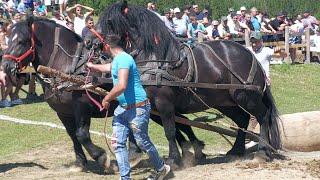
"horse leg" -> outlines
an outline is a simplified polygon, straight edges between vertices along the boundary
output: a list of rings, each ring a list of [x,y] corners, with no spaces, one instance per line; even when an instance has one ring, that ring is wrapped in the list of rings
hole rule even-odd
[[[180,155],[176,141],[176,135],[175,116],[174,105],[168,100],[167,100],[163,98],[161,99],[156,99],[155,102],[156,107],[160,114],[160,117],[162,121],[165,132],[166,137],[169,143],[169,156],[167,162],[174,169],[180,167],[178,166],[182,166],[182,162],[181,155]]]
[[[178,123],[176,123],[177,128],[185,133],[188,137],[191,143],[195,153],[195,158],[197,162],[197,163],[201,163],[202,161],[206,159],[206,154],[205,154],[201,151],[204,149],[205,145],[205,143],[204,142],[199,140],[194,133],[191,127],[191,126],[186,125]],[[182,115],[177,115],[180,117],[185,118],[187,119],[188,118]],[[183,146],[182,144],[181,147]]]
[[[176,139],[178,143],[181,148],[182,152],[182,157],[188,157],[193,156],[192,152],[191,152],[188,150],[192,147],[191,146],[190,142],[186,140],[186,139],[181,132],[179,128],[180,123],[175,123],[176,125]],[[152,120],[158,124],[163,127],[163,125],[160,116],[154,115],[151,114],[150,117]]]
[[[236,107],[228,107],[218,108],[219,110],[220,111],[234,121],[240,128],[247,129],[249,122],[249,114],[239,107],[235,106]],[[228,151],[227,154],[228,155],[241,157],[244,156],[245,152],[245,139],[246,133],[243,131],[242,130],[238,130],[238,133],[234,144],[231,150]]]
[[[87,162],[87,159],[85,155],[81,145],[76,136],[76,128],[75,121],[74,117],[64,116],[60,114],[57,114],[59,118],[63,124],[65,128],[73,143],[74,151],[76,156],[76,160],[73,167],[69,170],[72,171],[83,171],[85,166]]]
[[[78,101],[79,102],[75,102],[73,106],[74,106],[76,123],[76,135],[78,139],[78,140],[85,148],[93,159],[98,162],[99,165],[103,167],[107,170],[110,166],[110,160],[109,156],[104,149],[101,148],[94,144],[93,143],[90,137],[89,129],[90,129],[91,120],[92,108],[86,103],[85,103]]]

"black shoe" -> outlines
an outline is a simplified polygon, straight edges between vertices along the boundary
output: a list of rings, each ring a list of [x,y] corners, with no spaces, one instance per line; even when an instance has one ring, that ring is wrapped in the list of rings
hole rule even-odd
[[[166,175],[170,172],[170,166],[165,164],[164,163],[164,167],[162,171],[156,171],[149,176],[148,180],[163,180]]]

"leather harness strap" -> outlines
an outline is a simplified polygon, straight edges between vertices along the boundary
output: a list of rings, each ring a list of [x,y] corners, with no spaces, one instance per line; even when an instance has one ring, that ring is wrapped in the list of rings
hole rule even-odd
[[[55,37],[54,48],[49,60],[48,64],[47,65],[48,67],[52,67],[53,63],[53,62],[58,51],[58,47],[57,45],[59,44],[60,32],[60,27],[56,26],[55,29]]]

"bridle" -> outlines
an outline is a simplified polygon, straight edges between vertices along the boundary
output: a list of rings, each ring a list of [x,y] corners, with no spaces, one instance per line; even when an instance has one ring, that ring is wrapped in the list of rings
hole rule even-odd
[[[35,57],[35,48],[34,31],[34,24],[32,24],[31,27],[31,36],[32,34],[31,41],[31,45],[30,49],[23,54],[19,57],[14,56],[9,54],[6,54],[1,57],[6,58],[10,58],[16,61],[19,66],[19,71],[21,72],[23,69],[22,61],[31,54],[32,54],[32,62],[34,61]]]
[[[98,37],[98,38],[101,42],[103,46],[102,50],[104,51],[105,50],[105,46],[106,44],[103,37],[93,28],[90,28],[90,31]]]

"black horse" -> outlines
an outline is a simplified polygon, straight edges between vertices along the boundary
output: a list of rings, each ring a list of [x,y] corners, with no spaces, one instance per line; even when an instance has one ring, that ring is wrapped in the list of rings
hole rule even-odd
[[[173,159],[178,164],[181,157],[175,139],[175,114],[191,113],[201,111],[213,107],[217,109],[230,118],[241,128],[246,129],[249,123],[250,114],[256,116],[261,128],[259,147],[260,152],[255,154],[261,156],[268,161],[271,157],[271,149],[266,145],[269,143],[276,149],[281,148],[281,142],[278,127],[278,113],[270,89],[266,84],[263,70],[253,55],[244,47],[236,43],[229,41],[212,41],[203,43],[195,44],[191,52],[187,53],[186,46],[181,44],[174,39],[161,20],[157,15],[143,7],[136,5],[128,5],[125,0],[122,4],[119,2],[106,8],[100,16],[98,24],[95,28],[102,36],[114,33],[121,35],[124,49],[133,55],[138,66],[142,73],[141,77],[143,82],[150,82],[150,80],[159,83],[158,85],[144,87],[151,101],[153,109],[159,112],[165,130],[165,134],[169,142],[169,159]],[[245,152],[245,132],[239,130],[236,140],[233,147],[227,154],[231,155],[243,156]],[[162,84],[169,84],[164,81],[170,81],[187,82],[185,81],[195,82],[204,86],[196,88],[191,88],[172,86],[159,86]],[[93,32],[86,36],[85,43],[88,48],[95,44],[98,47],[105,42],[99,40]],[[221,84],[222,88],[212,88],[211,84]]]
[[[73,74],[77,74],[79,78],[86,76],[85,66],[86,58],[90,52],[85,48],[81,48],[82,39],[72,31],[49,20],[40,18],[29,17],[26,21],[18,23],[13,26],[11,37],[9,39],[9,46],[5,56],[3,58],[2,65],[10,78],[16,71],[16,67],[21,68],[28,65],[31,61],[36,69],[39,65],[49,66],[65,73]],[[66,128],[68,134],[72,140],[76,157],[76,160],[74,165],[75,169],[83,169],[87,163],[87,159],[82,148],[82,146],[86,149],[92,158],[105,168],[108,168],[109,164],[108,154],[101,148],[95,145],[91,140],[89,130],[90,129],[91,117],[100,118],[105,117],[105,111],[100,112],[99,108],[89,99],[84,90],[68,90],[69,83],[65,82],[58,78],[51,78],[50,76],[41,78],[42,83],[46,100],[52,109],[57,112],[58,117]],[[197,139],[190,126],[177,124],[177,127],[187,134],[192,144],[198,147],[197,152],[199,157],[205,157],[201,150],[205,144]],[[182,147],[183,153],[189,154],[188,146],[190,146],[188,142],[178,129],[176,133],[177,140]],[[138,148],[130,148],[130,159],[139,158],[142,153]],[[112,116],[114,109],[118,106],[118,102],[112,100],[108,115]],[[101,102],[103,97],[96,94],[90,93],[93,98]],[[160,117],[153,115],[150,117],[157,123],[161,125]],[[130,137],[129,147],[137,147],[133,137]],[[108,84],[101,87],[107,90],[112,89],[112,84]],[[92,74],[95,76],[101,76],[101,74]],[[83,56],[78,59],[77,56]]]

